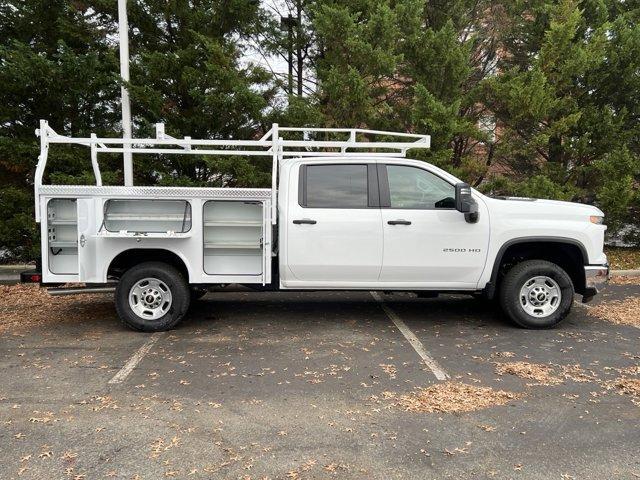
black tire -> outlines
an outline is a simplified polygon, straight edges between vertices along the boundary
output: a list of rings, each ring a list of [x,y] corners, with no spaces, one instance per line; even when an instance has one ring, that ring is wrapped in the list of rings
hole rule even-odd
[[[506,315],[514,322],[522,327],[532,329],[553,328],[569,314],[573,302],[574,292],[574,287],[570,277],[562,268],[551,262],[543,260],[529,260],[516,265],[509,270],[501,282],[499,297],[500,306]],[[548,277],[556,283],[560,291],[560,298],[554,311],[546,316],[541,317],[532,315],[525,310],[526,298],[520,296],[522,288],[534,277]]]
[[[115,296],[116,310],[121,321],[128,327],[136,331],[153,332],[169,330],[175,326],[185,315],[190,305],[191,295],[187,282],[177,269],[170,265],[160,262],[146,262],[135,266],[125,272],[118,283]],[[171,296],[171,303],[166,302],[167,310],[162,316],[154,319],[140,317],[130,305],[129,296],[132,289],[137,283],[149,278],[156,279],[163,288],[167,288]]]

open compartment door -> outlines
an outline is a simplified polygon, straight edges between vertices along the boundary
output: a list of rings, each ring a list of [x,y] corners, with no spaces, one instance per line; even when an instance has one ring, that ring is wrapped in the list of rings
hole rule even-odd
[[[263,284],[270,284],[272,280],[272,264],[274,256],[273,255],[273,240],[272,236],[273,232],[273,226],[271,222],[272,216],[270,201],[265,201],[263,209],[264,221],[263,238]]]
[[[91,198],[78,198],[77,203],[78,243],[78,261],[79,281],[87,283],[103,283],[102,272],[98,272],[98,243],[97,235],[98,229],[101,223],[102,212],[98,215],[96,204],[98,200]]]
[[[251,283],[268,283],[271,275],[271,228],[269,204],[263,201],[229,200],[210,200],[204,203],[203,212],[203,228],[204,270],[205,274],[231,280],[243,277],[241,281]]]
[[[77,204],[75,198],[44,198],[41,205],[42,211],[47,213],[41,219],[43,280],[45,283],[72,282],[78,282],[78,245],[77,222]]]

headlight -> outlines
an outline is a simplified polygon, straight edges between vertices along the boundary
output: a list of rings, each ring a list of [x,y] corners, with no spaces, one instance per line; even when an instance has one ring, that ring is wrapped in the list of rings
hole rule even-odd
[[[597,224],[599,225],[603,223],[603,221],[604,217],[602,216],[593,215],[589,217],[591,223]]]

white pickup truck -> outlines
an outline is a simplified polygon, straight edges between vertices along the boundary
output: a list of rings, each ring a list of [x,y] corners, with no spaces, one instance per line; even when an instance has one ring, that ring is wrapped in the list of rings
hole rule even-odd
[[[171,329],[186,315],[192,299],[206,292],[207,286],[233,283],[275,290],[348,290],[405,291],[428,297],[443,292],[465,293],[497,300],[507,316],[520,326],[532,328],[553,327],[569,313],[576,292],[587,302],[608,279],[609,271],[603,247],[605,229],[602,210],[583,204],[523,198],[493,198],[485,196],[447,172],[425,162],[404,158],[408,150],[429,147],[430,136],[355,129],[326,129],[273,127],[260,140],[209,140],[177,139],[164,134],[164,127],[158,123],[156,138],[142,139],[63,137],[42,121],[39,130],[41,152],[35,177],[36,221],[41,222],[42,271],[24,273],[23,281],[38,281],[49,287],[80,282],[84,287],[49,288],[52,294],[114,291],[117,314],[128,327],[146,332]],[[102,186],[98,153],[268,156],[273,162],[272,189],[123,186]],[[88,146],[97,185],[88,186],[42,185],[49,149],[52,144],[71,144]]]

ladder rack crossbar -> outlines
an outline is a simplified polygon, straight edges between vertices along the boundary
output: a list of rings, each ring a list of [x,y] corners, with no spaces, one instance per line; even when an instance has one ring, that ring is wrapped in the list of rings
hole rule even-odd
[[[127,152],[139,154],[161,154],[184,155],[216,155],[239,156],[254,156],[271,157],[273,154],[269,151],[249,150],[251,151],[217,150],[203,149],[199,150],[167,149],[153,149],[117,148],[99,148],[97,152],[104,153],[123,153]],[[329,152],[325,151],[285,151],[281,152],[281,157],[322,157],[347,156],[370,156],[405,157],[398,147],[398,151],[382,152],[347,152],[333,151]]]
[[[49,144],[62,144],[88,146],[97,145],[101,148],[108,148],[107,145],[156,146],[162,145],[171,146],[213,146],[236,147],[273,147],[273,141],[255,140],[201,140],[191,139],[187,140],[175,139],[150,139],[96,138],[78,138],[58,136],[46,138]],[[343,141],[311,140],[280,140],[280,144],[284,147],[319,148],[356,148],[379,149],[424,148],[424,145],[428,145],[428,137],[414,142],[368,142],[347,140]],[[231,151],[239,155],[243,155],[245,151]],[[141,153],[145,153],[142,148],[136,148]]]
[[[310,127],[279,127],[279,131],[302,132],[316,132],[339,133],[350,133],[354,132],[358,134],[383,135],[393,137],[403,137],[419,139],[423,139],[430,136],[426,135],[402,132],[395,132],[376,130],[353,128],[332,128]]]

